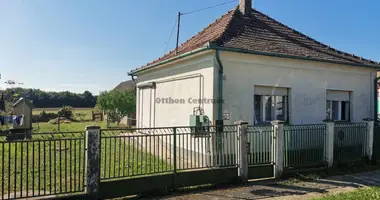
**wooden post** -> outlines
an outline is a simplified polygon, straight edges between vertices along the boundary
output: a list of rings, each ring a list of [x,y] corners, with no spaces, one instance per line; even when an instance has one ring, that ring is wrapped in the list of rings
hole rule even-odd
[[[58,116],[57,124],[58,126],[58,131],[60,131],[60,116]]]

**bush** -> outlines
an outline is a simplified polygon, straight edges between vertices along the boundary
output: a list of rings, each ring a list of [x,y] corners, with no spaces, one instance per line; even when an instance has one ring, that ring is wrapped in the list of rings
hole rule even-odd
[[[32,115],[32,122],[49,122],[49,121],[58,117],[58,114],[54,113],[47,113],[43,110],[40,114],[36,115]]]
[[[69,106],[63,106],[58,112],[58,116],[64,117],[68,119],[72,119],[73,113],[73,107]]]
[[[122,118],[119,114],[113,111],[109,111],[107,116],[110,122],[115,123],[119,123]]]

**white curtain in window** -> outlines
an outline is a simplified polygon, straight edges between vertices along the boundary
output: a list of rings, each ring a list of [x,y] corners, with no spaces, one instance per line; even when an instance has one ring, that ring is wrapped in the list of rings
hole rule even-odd
[[[260,86],[256,86],[255,85],[254,90],[255,95],[260,95],[277,96],[287,96],[287,88],[277,87]]]
[[[340,91],[332,90],[328,90],[326,96],[327,94],[327,100],[334,101],[348,101],[350,100],[349,95],[350,97],[350,93],[347,91]]]

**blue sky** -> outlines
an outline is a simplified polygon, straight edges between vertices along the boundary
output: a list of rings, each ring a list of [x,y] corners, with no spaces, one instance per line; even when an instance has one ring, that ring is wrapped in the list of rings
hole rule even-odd
[[[115,87],[120,82],[131,78],[126,75],[129,71],[163,55],[165,47],[177,15],[178,11],[186,12],[222,3],[230,0],[91,0],[0,0],[0,71],[2,78],[0,85],[0,90],[5,88],[4,80],[13,80],[24,83],[24,87],[39,88],[45,90],[82,92],[88,90],[94,93]],[[295,0],[253,0],[255,8],[291,27],[311,37],[341,50],[375,60],[380,62],[380,11],[380,1],[372,0],[363,1],[353,0],[321,0],[317,1]],[[180,42],[184,41],[201,30],[216,19],[238,4],[238,0],[236,2],[205,11],[183,16]],[[174,47],[175,39],[173,34],[168,50]]]

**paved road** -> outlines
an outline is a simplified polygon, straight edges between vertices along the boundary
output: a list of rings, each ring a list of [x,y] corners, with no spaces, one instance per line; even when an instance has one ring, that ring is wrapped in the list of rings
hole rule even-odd
[[[188,200],[225,200],[229,199],[244,200],[271,199],[278,199],[285,200],[289,199],[293,200],[300,199],[306,199],[324,195],[328,193],[337,193],[344,192],[367,186],[380,186],[380,170],[378,171],[366,172],[355,174],[330,177],[331,178],[313,180],[294,183],[281,182],[277,183],[272,181],[260,182],[253,182],[243,186],[200,191],[189,194],[180,193],[168,196],[156,198],[151,198],[149,199]]]

